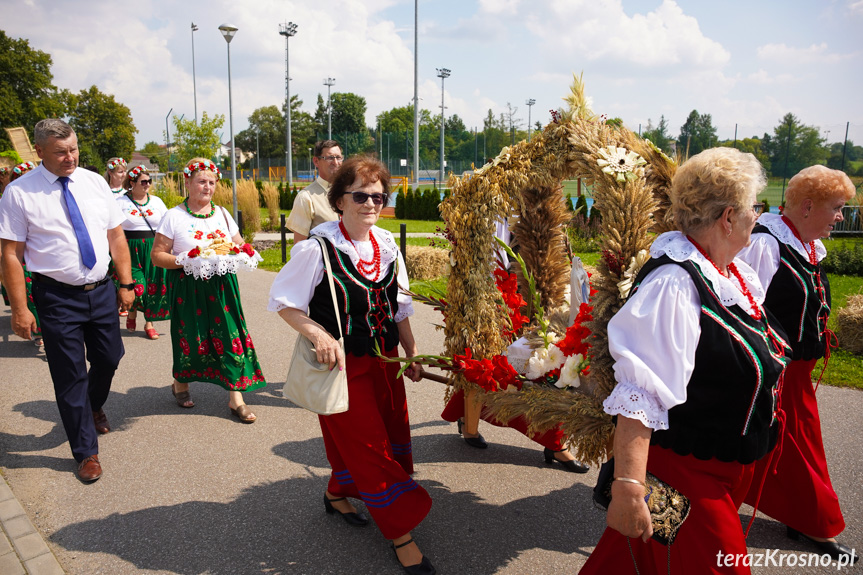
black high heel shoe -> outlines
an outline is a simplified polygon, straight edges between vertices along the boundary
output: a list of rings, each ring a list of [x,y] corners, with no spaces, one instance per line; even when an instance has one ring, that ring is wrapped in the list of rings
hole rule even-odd
[[[343,513],[334,508],[332,502],[344,501],[347,498],[341,497],[343,498],[329,499],[325,493],[324,497],[325,509],[327,514],[339,514],[349,525],[361,527],[368,525],[369,519],[362,514],[354,512]]]
[[[589,472],[590,467],[574,460],[569,460],[565,461],[559,460],[554,456],[555,453],[559,453],[563,451],[554,451],[544,447],[543,455],[547,464],[552,465],[555,461],[558,463],[567,471],[582,474]]]
[[[834,560],[838,560],[844,555],[850,556],[850,565],[854,565],[860,558],[849,547],[836,541],[825,541],[823,542],[815,540],[804,534],[790,527],[786,527],[788,538],[797,541],[802,539],[810,542],[816,546],[819,550],[828,555]]]
[[[396,550],[406,546],[413,542],[412,538],[407,541],[398,545],[391,544],[397,560],[407,575],[436,575],[436,570],[427,557],[423,556],[422,561],[418,564],[408,566],[402,565],[398,557]]]
[[[457,420],[458,432],[463,438],[466,443],[470,446],[476,448],[484,449],[488,447],[488,443],[484,439],[481,434],[477,433],[477,437],[468,437],[464,436],[463,431],[464,423],[462,419]]]

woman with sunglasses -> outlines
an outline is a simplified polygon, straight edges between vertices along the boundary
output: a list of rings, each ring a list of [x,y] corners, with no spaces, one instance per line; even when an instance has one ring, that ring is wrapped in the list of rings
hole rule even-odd
[[[786,331],[793,351],[792,359],[786,371],[780,399],[786,418],[777,454],[778,462],[762,462],[758,473],[767,476],[758,501],[758,489],[752,489],[745,501],[751,505],[758,503],[758,510],[785,524],[788,538],[807,540],[822,552],[837,560],[844,556],[851,557],[851,565],[857,560],[851,548],[836,541],[835,537],[844,530],[845,523],[827,466],[812,372],[818,360],[826,355],[826,367],[832,333],[827,327],[831,304],[829,280],[820,262],[827,254],[821,239],[829,237],[835,225],[843,220],[842,207],[855,196],[855,186],[844,172],[817,165],[802,170],[789,181],[782,214],[762,214],[753,232],[751,245],[741,252],[740,257],[754,268],[766,289],[765,308],[774,314]]]
[[[126,319],[126,329],[131,332],[136,331],[137,312],[142,310],[145,320],[144,332],[151,341],[160,338],[152,322],[169,319],[170,313],[164,269],[154,265],[151,260],[151,253],[156,230],[168,209],[160,198],[149,193],[152,182],[151,177],[146,167],[140,165],[127,172],[122,186],[127,192],[118,198],[118,203],[126,218],[122,225],[129,247],[131,257],[135,299]]]
[[[346,161],[336,174],[328,195],[330,204],[342,221],[324,222],[311,230],[311,235],[323,238],[332,267],[341,321],[341,331],[336,322],[320,244],[314,237],[297,243],[292,250],[290,261],[282,268],[271,288],[268,310],[276,311],[287,323],[314,344],[318,361],[334,368],[347,370],[349,405],[347,412],[319,417],[327,456],[332,472],[324,497],[325,512],[340,515],[349,525],[364,526],[370,521],[346,498],[362,499],[383,535],[391,540],[397,559],[408,575],[433,575],[436,570],[415,544],[410,534],[432,507],[430,495],[410,477],[414,473],[405,388],[397,363],[387,363],[375,356],[377,347],[387,356],[396,356],[399,343],[408,357],[418,354],[408,317],[414,313],[410,298],[400,293],[399,287],[408,288],[407,270],[392,234],[374,225],[389,197],[390,174],[382,163],[370,157],[357,156]],[[404,373],[415,382],[422,377],[422,367],[413,362]],[[344,333],[345,357],[336,341]]]

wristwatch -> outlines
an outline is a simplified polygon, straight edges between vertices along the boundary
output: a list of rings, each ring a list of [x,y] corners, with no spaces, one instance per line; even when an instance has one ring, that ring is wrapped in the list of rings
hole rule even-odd
[[[118,284],[118,288],[121,288],[129,290],[134,290],[135,285],[134,283],[131,283],[127,284]]]

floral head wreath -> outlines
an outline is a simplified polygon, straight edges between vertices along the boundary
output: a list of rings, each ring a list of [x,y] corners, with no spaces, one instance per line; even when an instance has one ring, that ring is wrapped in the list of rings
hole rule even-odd
[[[212,162],[196,162],[191,164],[184,169],[185,179],[191,178],[194,172],[208,170],[213,172],[217,176],[217,181],[221,179],[221,173],[217,166]]]
[[[124,169],[127,164],[123,158],[117,158],[108,162],[107,167],[108,170],[113,170],[118,167],[123,167]]]
[[[18,175],[20,175],[30,170],[35,169],[36,165],[31,161],[27,161],[17,165],[13,168],[13,172]]]
[[[0,175],[5,175],[9,170],[9,168],[5,167],[0,167]]]
[[[128,178],[133,181],[137,179],[140,174],[144,172],[147,172],[147,168],[143,165],[139,165],[128,172]]]

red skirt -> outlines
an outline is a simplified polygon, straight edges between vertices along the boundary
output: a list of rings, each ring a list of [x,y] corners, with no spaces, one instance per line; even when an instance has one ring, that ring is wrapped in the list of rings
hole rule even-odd
[[[837,494],[832,486],[827,467],[815,391],[812,384],[811,374],[817,360],[797,360],[791,362],[785,372],[781,396],[781,406],[787,416],[784,432],[777,445],[782,446],[775,474],[768,466],[770,457],[766,457],[757,463],[755,479],[745,502],[754,507],[758,494],[758,484],[763,474],[767,474],[757,507],[759,511],[807,535],[824,538],[834,537],[844,530],[845,524],[839,505]]]
[[[649,450],[647,470],[688,496],[691,502],[690,513],[670,548],[650,539],[646,544],[639,538],[630,539],[608,527],[580,572],[582,574],[636,574],[635,562],[638,566],[638,573],[658,575],[667,573],[670,565],[670,573],[727,574],[750,574],[750,567],[741,565],[726,567],[726,560],[718,561],[726,555],[741,556],[748,552],[739,516],[737,511],[752,481],[754,464],[745,465],[735,462],[728,463],[713,459],[704,461],[691,456],[681,456],[670,450],[652,445]]]
[[[411,440],[404,380],[396,377],[399,367],[399,363],[385,363],[377,358],[369,356],[359,357],[349,354],[346,359],[349,400],[348,412],[326,416],[319,416],[327,457],[332,469],[328,490],[334,496],[362,499],[385,539],[395,539],[409,532],[421,522],[431,509],[431,499],[427,492],[411,478],[413,467]]]
[[[553,451],[561,451],[565,449],[563,442],[564,436],[559,426],[545,432],[532,434],[528,433],[529,422],[522,415],[506,423],[501,422],[490,415],[489,410],[484,406],[479,417],[490,424],[500,427],[508,427],[518,431],[540,445]],[[450,399],[441,415],[445,421],[454,422],[464,416],[464,392],[459,389]]]

